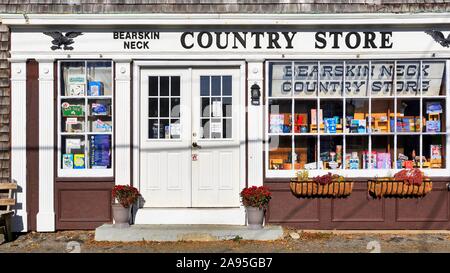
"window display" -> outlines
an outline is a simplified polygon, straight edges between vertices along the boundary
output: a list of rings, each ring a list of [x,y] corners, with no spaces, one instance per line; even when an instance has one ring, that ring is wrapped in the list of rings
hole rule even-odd
[[[113,110],[112,61],[90,61],[59,61],[59,80],[58,105],[59,111],[58,134],[60,165],[58,176],[112,176]]]
[[[351,60],[343,61],[327,60],[325,61],[274,61],[268,63],[267,134],[271,141],[268,156],[268,163],[269,176],[273,170],[323,169],[327,170],[340,169],[352,170],[363,169],[386,169],[420,168],[439,169],[446,168],[444,163],[447,140],[446,123],[447,88],[445,60],[373,60],[361,61]]]

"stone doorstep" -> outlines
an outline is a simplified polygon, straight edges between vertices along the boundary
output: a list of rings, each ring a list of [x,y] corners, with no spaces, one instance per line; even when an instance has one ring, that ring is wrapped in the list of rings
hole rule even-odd
[[[312,230],[304,229],[302,230],[300,229],[295,232],[299,233],[303,232],[308,233],[325,233],[338,235],[343,234],[341,235],[348,234],[376,234],[380,235],[384,234],[391,235],[410,235],[433,234],[446,234],[450,235],[450,230]]]
[[[141,241],[209,241],[230,240],[238,238],[242,240],[251,240],[266,241],[283,239],[283,229],[281,226],[269,225],[259,230],[250,230],[247,226],[217,225],[133,225],[128,228],[117,228],[110,224],[105,224],[95,229],[95,241],[120,241],[124,242]]]

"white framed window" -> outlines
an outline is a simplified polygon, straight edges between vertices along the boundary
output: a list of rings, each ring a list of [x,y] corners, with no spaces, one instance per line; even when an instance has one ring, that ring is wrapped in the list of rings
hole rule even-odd
[[[58,177],[104,177],[113,176],[113,147],[114,140],[113,127],[114,121],[113,102],[114,94],[112,61],[102,60],[60,60],[58,64],[57,118],[58,164]]]
[[[386,176],[405,168],[421,168],[428,176],[449,176],[449,161],[446,156],[449,150],[448,98],[450,94],[448,71],[450,61],[438,59],[414,59],[376,60],[312,60],[268,61],[266,66],[265,127],[265,164],[267,177],[293,177],[298,170],[308,169],[311,176],[328,172],[337,173],[350,177]]]

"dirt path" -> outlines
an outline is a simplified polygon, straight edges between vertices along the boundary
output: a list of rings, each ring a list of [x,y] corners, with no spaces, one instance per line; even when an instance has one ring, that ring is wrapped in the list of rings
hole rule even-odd
[[[126,243],[98,242],[94,241],[94,231],[68,231],[52,233],[38,233],[34,232],[21,235],[14,241],[0,245],[0,252],[68,252],[72,251],[89,252],[173,252],[177,253],[186,252],[217,252],[221,253],[242,252],[345,252],[370,252],[370,250],[385,252],[450,252],[450,234],[417,234],[413,235],[403,234],[346,234],[316,233],[298,232],[299,238],[294,240],[289,234],[293,230],[287,230],[284,240],[270,241],[266,242],[234,240],[226,241],[202,242],[142,242]]]

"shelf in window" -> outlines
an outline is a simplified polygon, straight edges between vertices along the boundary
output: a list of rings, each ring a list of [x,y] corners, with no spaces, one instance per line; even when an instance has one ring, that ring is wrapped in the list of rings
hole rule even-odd
[[[83,99],[87,96],[60,96],[61,99]]]
[[[446,132],[424,132],[421,134],[426,135],[446,135]]]
[[[395,134],[400,135],[419,135],[423,133],[421,132],[398,132]]]
[[[294,134],[292,133],[268,133],[269,136],[291,136]]]
[[[110,99],[113,97],[110,95],[106,95],[102,96],[87,96],[88,99]]]
[[[112,118],[112,115],[90,115],[89,114],[88,119],[106,118]]]
[[[367,136],[370,134],[368,133],[344,133],[345,136]]]
[[[62,116],[62,118],[84,118],[85,116],[86,115],[82,115],[76,116],[73,115],[69,116]]]
[[[112,132],[110,131],[108,132],[88,132],[85,134],[92,135],[111,135]]]
[[[87,133],[83,132],[61,132],[60,134],[64,136],[72,135],[77,136],[83,136]]]
[[[375,135],[375,136],[379,135],[383,136],[381,135],[393,135],[396,133],[392,132],[373,132],[369,134],[371,135]]]
[[[295,133],[292,135],[297,136],[317,136],[317,133]]]

